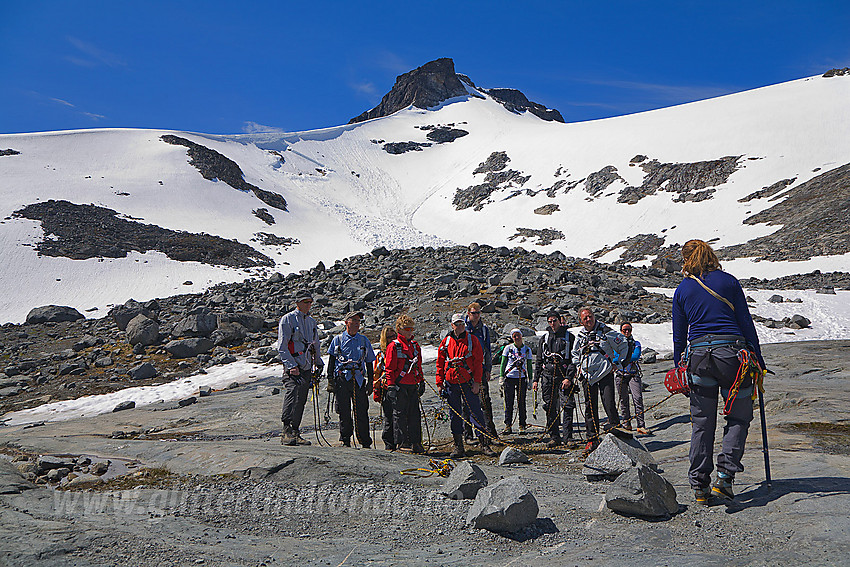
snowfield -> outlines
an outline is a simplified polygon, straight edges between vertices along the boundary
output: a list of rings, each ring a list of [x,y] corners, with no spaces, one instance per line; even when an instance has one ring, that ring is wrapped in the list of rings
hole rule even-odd
[[[850,77],[813,77],[655,111],[595,121],[564,124],[512,113],[490,98],[458,97],[429,110],[410,108],[366,122],[305,132],[222,136],[173,132],[232,158],[242,169],[246,181],[285,197],[289,212],[270,209],[276,223],[270,227],[251,212],[265,205],[253,195],[202,177],[187,161],[186,148],[161,142],[158,130],[113,129],[1,135],[0,148],[15,148],[21,155],[0,156],[0,253],[6,267],[0,274],[0,321],[22,322],[30,308],[48,303],[69,305],[98,317],[111,304],[206,289],[216,283],[308,268],[385,245],[389,248],[474,242],[512,246],[583,257],[637,234],[657,234],[673,245],[694,237],[715,240],[717,247],[737,244],[773,232],[778,226],[743,225],[741,220],[774,204],[763,198],[740,204],[738,199],[783,179],[797,178],[791,188],[828,169],[850,162]],[[237,269],[171,260],[156,251],[115,259],[72,260],[39,256],[33,246],[44,237],[38,222],[10,216],[25,205],[52,198],[107,207],[128,218],[175,230],[203,232],[251,245],[277,262],[275,268]],[[674,194],[661,191],[632,205],[616,202],[620,188],[640,184],[645,172],[629,163],[638,153],[663,163],[693,162],[742,155],[741,167],[707,201],[673,202]],[[519,195],[508,198],[516,188],[501,188],[481,210],[456,210],[452,203],[456,191],[484,181],[474,169],[494,151],[505,151],[510,159],[506,167],[530,176]],[[754,262],[744,259],[726,264],[738,276],[772,277],[814,270],[850,270],[850,253],[802,262]],[[470,133],[453,141],[394,156],[382,150],[383,142],[427,142],[425,126],[450,125]],[[578,181],[610,164],[622,178],[591,199],[582,184],[548,198],[545,190],[559,180]],[[519,228],[560,230],[565,238],[540,247],[536,240],[511,239]],[[298,239],[300,244],[286,248],[252,241],[257,231]],[[534,209],[550,204],[560,209],[550,215],[534,214]],[[622,248],[602,256],[601,261],[618,260]]]

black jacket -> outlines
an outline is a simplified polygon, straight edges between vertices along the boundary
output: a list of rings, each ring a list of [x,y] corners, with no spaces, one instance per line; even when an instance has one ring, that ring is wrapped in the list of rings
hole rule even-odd
[[[540,337],[538,345],[535,363],[535,382],[541,378],[552,379],[556,375],[561,379],[575,377],[575,366],[571,358],[571,352],[575,338],[566,326],[562,326],[554,334],[550,327],[546,334]],[[551,356],[555,354],[561,356]]]

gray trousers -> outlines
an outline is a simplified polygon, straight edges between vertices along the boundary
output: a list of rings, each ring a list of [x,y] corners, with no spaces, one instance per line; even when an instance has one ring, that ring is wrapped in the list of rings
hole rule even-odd
[[[584,381],[585,394],[586,400],[585,415],[586,427],[589,439],[596,437],[599,431],[599,421],[598,398],[601,397],[602,404],[608,419],[608,426],[613,427],[619,425],[619,417],[616,405],[615,396],[614,373],[612,372],[591,386],[587,380]]]
[[[308,394],[311,388],[311,381],[309,376],[309,372],[302,369],[300,376],[292,376],[285,369],[283,376],[283,405],[281,419],[284,425],[289,425],[296,434],[299,430]]]
[[[639,428],[645,427],[644,410],[642,391],[642,380],[639,373],[630,374],[615,372],[615,384],[619,395],[620,409],[620,417],[621,421],[628,421],[632,419],[630,408],[630,396],[634,403],[636,423]]]
[[[714,467],[712,461],[718,413],[718,403],[720,395],[726,400],[738,369],[737,349],[730,346],[723,346],[703,352],[696,348],[691,354],[689,368],[691,375],[690,409],[692,425],[692,434],[689,455],[690,460],[689,483],[693,489],[707,487],[710,483],[710,475]],[[750,423],[753,419],[752,382],[742,385],[732,405],[730,414],[725,417],[721,452],[717,455],[717,470],[733,477],[736,473],[745,470],[741,462]],[[693,373],[698,368],[700,375]]]

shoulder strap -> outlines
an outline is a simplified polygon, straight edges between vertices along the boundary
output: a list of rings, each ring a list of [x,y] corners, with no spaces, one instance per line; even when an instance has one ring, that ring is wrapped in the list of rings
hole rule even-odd
[[[728,300],[717,293],[710,288],[697,277],[691,274],[688,274],[688,277],[698,282],[701,287],[702,287],[712,295],[719,300],[723,302],[732,309],[733,313],[735,310],[733,304]]]

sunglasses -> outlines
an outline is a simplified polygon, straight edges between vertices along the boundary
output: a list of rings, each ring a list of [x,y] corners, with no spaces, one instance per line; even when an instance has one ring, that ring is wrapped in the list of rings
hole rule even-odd
[[[556,319],[552,318],[554,319],[548,319],[547,322],[551,324],[556,322],[560,322],[560,320]]]
[[[468,314],[471,315],[480,315],[481,312],[479,311],[469,311]]]
[[[403,327],[403,330],[407,331],[411,331],[415,330],[415,327]]]

